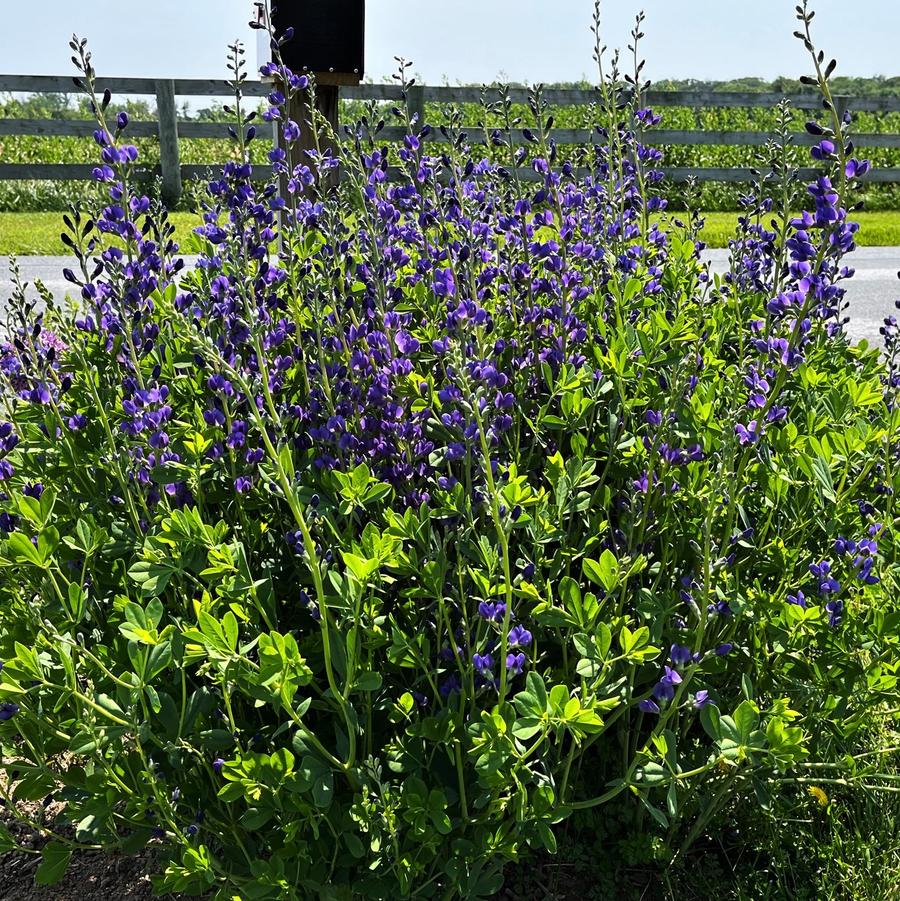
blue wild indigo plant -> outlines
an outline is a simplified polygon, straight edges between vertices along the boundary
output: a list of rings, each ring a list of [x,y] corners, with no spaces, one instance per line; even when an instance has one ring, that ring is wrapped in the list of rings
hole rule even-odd
[[[185,268],[162,206],[134,190],[137,153],[127,140],[128,123],[94,87],[94,66],[83,39],[71,45],[96,117],[98,209],[65,217],[74,298],[66,308],[12,298],[2,353],[3,420],[0,424],[0,735],[7,811],[46,797],[66,803],[47,835],[38,881],[58,881],[77,848],[156,849],[158,890],[224,898],[486,898],[501,890],[504,865],[556,847],[555,826],[579,811],[609,805],[634,811],[635,828],[655,832],[660,862],[685,853],[733,797],[754,793],[764,804],[795,779],[892,787],[841,753],[895,695],[898,658],[894,510],[899,433],[897,323],[886,322],[890,359],[848,341],[842,320],[857,187],[868,166],[853,155],[850,117],[838,114],[805,3],[797,13],[823,98],[822,117],[808,123],[822,175],[803,191],[775,138],[772,171],[749,191],[726,277],[713,277],[701,260],[700,221],[666,217],[659,154],[648,142],[660,117],[642,105],[641,18],[632,35],[633,71],[627,75],[599,43],[595,142],[576,159],[561,159],[541,89],[532,91],[529,123],[520,121],[506,91],[485,106],[482,142],[462,132],[454,112],[436,129],[400,105],[389,113],[407,132],[399,148],[381,142],[378,110],[348,128],[336,150],[298,151],[302,128],[289,112],[315,80],[272,62],[270,106],[262,118],[282,128],[282,148],[271,153],[276,184],[259,184],[246,155],[257,129],[243,105],[243,49],[231,47],[237,157],[208,185],[194,269]]]

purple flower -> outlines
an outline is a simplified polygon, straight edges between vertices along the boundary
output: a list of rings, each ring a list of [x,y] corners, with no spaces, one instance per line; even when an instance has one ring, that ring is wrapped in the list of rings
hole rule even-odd
[[[700,690],[695,694],[693,703],[694,709],[700,709],[712,703],[708,690]]]
[[[787,602],[805,609],[807,606],[806,598],[802,590],[797,590],[795,594],[787,594]]]
[[[835,154],[835,145],[832,141],[825,139],[812,149],[811,153],[814,159],[821,160],[826,160],[832,158]]]
[[[437,297],[451,297],[455,296],[456,292],[455,278],[451,269],[450,268],[435,270],[432,286],[434,292]]]
[[[44,486],[40,483],[33,483],[35,484],[28,483],[23,488],[23,494],[36,499],[40,499],[44,491]]]
[[[876,560],[872,557],[857,557],[854,562],[854,565],[858,566],[859,570],[857,576],[858,580],[862,581],[866,584],[872,585],[880,582],[880,578],[872,572]]]
[[[831,575],[831,565],[829,561],[823,561],[818,564],[810,564],[809,571],[819,581],[818,590],[822,595],[837,594],[841,589],[840,583],[835,580]]]
[[[39,383],[28,393],[28,399],[33,403],[45,405],[50,403],[51,399],[51,395],[47,385],[43,383]]]
[[[826,605],[826,610],[829,615],[829,625],[833,628],[837,627],[841,622],[843,617],[844,605],[843,601],[839,599],[830,600]]]
[[[250,477],[242,476],[235,479],[235,491],[239,494],[247,494],[252,488],[252,481]]]
[[[294,120],[288,120],[283,127],[283,135],[286,142],[290,144],[299,140],[301,135],[301,128]]]
[[[669,701],[673,699],[675,692],[675,686],[682,682],[682,677],[677,671],[665,665],[665,672],[656,685],[653,690],[654,697],[659,701]]]
[[[5,702],[0,705],[0,721],[8,721],[20,711],[20,705],[10,702]]]
[[[531,632],[527,630],[519,624],[511,629],[508,636],[508,645],[513,648],[520,647],[527,647],[532,643],[533,637]]]
[[[642,712],[656,714],[660,713],[660,707],[652,698],[648,698],[639,701],[638,706]]]
[[[731,643],[723,643],[716,648],[716,656],[727,656],[733,649],[734,645]]]
[[[225,764],[225,760],[221,758],[217,758],[213,761],[212,766],[214,771],[217,775],[221,774],[223,768]]]
[[[400,353],[404,355],[409,355],[414,354],[420,349],[420,342],[414,337],[407,332],[401,331],[395,337],[395,342]]]
[[[475,653],[472,659],[474,668],[478,674],[487,679],[491,678],[494,665],[494,661],[491,654],[480,655]]]
[[[524,670],[526,658],[524,653],[518,652],[520,653],[508,653],[506,661],[507,672],[512,676],[520,675]]]
[[[686,646],[677,644],[673,644],[670,649],[670,658],[674,666],[678,667],[682,667],[690,664],[693,658],[693,654],[690,648]]]
[[[867,160],[861,161],[854,159],[849,159],[846,164],[845,169],[845,173],[848,180],[859,178],[864,176],[871,170],[871,163]]]
[[[857,546],[856,542],[839,537],[835,540],[835,553],[839,555],[851,554],[856,553]]]
[[[492,622],[503,622],[506,612],[506,604],[502,602],[481,602],[478,608],[478,612],[481,617]]]
[[[746,426],[740,423],[735,425],[735,432],[738,438],[739,442],[742,446],[754,445],[760,440],[760,430],[757,420],[753,420]]]

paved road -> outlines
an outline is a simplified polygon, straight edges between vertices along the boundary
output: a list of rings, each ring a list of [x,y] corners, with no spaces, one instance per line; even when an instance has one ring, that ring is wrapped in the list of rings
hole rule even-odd
[[[854,340],[866,339],[872,344],[880,344],[879,329],[885,316],[895,313],[894,300],[900,300],[900,282],[897,277],[900,266],[900,247],[885,248],[859,248],[848,260],[848,265],[855,266],[856,274],[847,284],[850,307],[850,319],[849,332]],[[55,296],[61,299],[72,286],[63,279],[61,273],[64,266],[72,266],[72,261],[65,257],[20,257],[19,263],[23,280],[33,283],[36,278],[40,279]],[[0,306],[4,303],[11,290],[7,258],[0,257]],[[708,253],[714,269],[726,268],[727,251],[715,250]]]
[[[844,260],[847,265],[855,268],[855,276],[844,284],[847,289],[847,297],[850,303],[848,332],[854,341],[865,339],[872,345],[882,345],[879,331],[885,317],[896,313],[900,317],[893,302],[900,299],[900,281],[897,276],[900,269],[900,247],[866,247],[858,249]],[[707,253],[714,270],[727,271],[728,250],[714,250]]]

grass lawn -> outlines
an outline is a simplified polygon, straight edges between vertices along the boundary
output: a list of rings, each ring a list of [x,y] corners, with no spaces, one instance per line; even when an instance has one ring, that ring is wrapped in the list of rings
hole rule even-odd
[[[0,256],[17,255],[68,255],[70,252],[59,238],[63,227],[61,212],[20,213],[0,212]],[[193,228],[201,223],[198,215],[191,213],[173,213],[171,219],[176,228],[176,238],[183,244],[190,235]]]
[[[858,239],[858,246],[900,246],[900,211],[863,212],[854,213],[850,218],[860,224]],[[738,213],[709,212],[704,214],[706,223],[703,235],[708,245],[713,248],[727,247],[728,238],[734,234]]]
[[[40,213],[16,213],[0,212],[0,256],[16,255],[66,255],[67,250],[60,240],[61,220],[62,214],[58,212]],[[863,212],[855,214],[853,218],[861,224],[858,243],[862,246],[900,246],[900,211],[884,212]],[[737,217],[736,213],[713,212],[705,214],[706,224],[703,236],[709,246],[715,248],[727,246],[727,240],[734,232]],[[184,245],[193,228],[199,223],[199,217],[192,213],[174,213],[171,218],[176,227],[178,241]]]

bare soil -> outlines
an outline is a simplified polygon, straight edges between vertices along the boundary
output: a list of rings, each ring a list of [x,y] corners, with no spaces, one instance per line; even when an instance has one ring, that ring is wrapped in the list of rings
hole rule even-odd
[[[147,855],[129,857],[98,852],[75,852],[64,880],[53,886],[36,886],[34,880],[35,872],[40,862],[39,852],[46,841],[36,830],[3,812],[0,818],[24,850],[14,850],[0,854],[0,871],[3,875],[0,885],[0,901],[102,901],[150,901],[153,897],[150,881],[146,874],[150,868],[150,862]]]

